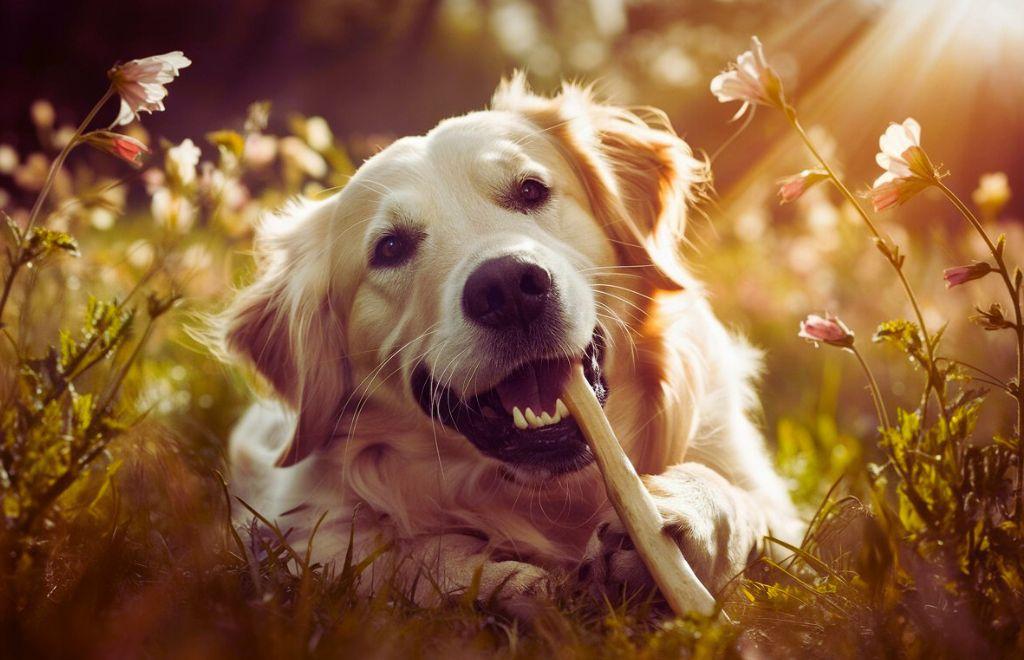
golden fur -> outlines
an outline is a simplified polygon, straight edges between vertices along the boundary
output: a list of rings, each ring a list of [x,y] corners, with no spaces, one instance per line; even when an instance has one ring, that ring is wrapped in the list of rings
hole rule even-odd
[[[517,240],[558,262],[578,294],[569,304],[579,328],[567,334],[566,351],[577,350],[596,320],[610,343],[605,368],[611,388],[605,410],[627,452],[651,488],[698,575],[714,590],[744,566],[767,532],[795,540],[801,528],[780,478],[774,473],[750,414],[756,402],[751,383],[759,354],[719,324],[680,255],[687,205],[705,182],[705,168],[657,111],[648,111],[646,120],[631,111],[597,102],[589,91],[569,84],[554,98],[534,95],[519,75],[499,85],[490,109],[443,122],[426,136],[400,140],[368,161],[341,193],[325,201],[299,203],[263,223],[258,232],[259,273],[255,282],[239,293],[221,321],[225,344],[264,374],[281,402],[257,402],[239,424],[231,440],[232,489],[304,545],[321,513],[329,512],[313,544],[314,557],[323,562],[344,558],[354,524],[356,552],[367,553],[387,543],[391,550],[374,563],[378,578],[399,567],[410,572],[426,568],[441,577],[441,590],[424,589],[424,601],[462,591],[480,568],[483,590],[504,588],[512,595],[530,594],[546,584],[550,573],[584,566],[583,576],[600,582],[643,581],[645,574],[635,555],[613,544],[622,534],[593,465],[556,479],[532,479],[485,457],[458,434],[428,418],[416,405],[408,386],[411,369],[423,362],[464,392],[478,391],[498,378],[478,351],[456,349],[473,343],[451,298],[476,256]],[[487,194],[512,168],[542,170],[558,193],[551,214],[527,225],[488,203]],[[412,270],[383,275],[367,269],[365,245],[381,222],[423,222],[429,237]]]

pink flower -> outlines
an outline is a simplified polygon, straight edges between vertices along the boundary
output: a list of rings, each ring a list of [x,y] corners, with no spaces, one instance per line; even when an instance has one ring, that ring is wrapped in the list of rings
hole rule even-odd
[[[119,158],[136,168],[142,167],[142,157],[150,153],[148,147],[140,141],[127,135],[105,130],[97,130],[82,136],[81,140],[100,150]]]
[[[869,194],[876,212],[881,211],[900,205],[936,181],[939,174],[920,145],[921,128],[917,121],[909,117],[901,124],[892,123],[879,140],[880,151],[876,156],[876,163],[886,171],[876,179]]]
[[[830,315],[825,317],[812,314],[800,323],[800,329],[798,336],[816,344],[820,342],[843,348],[852,348],[854,341],[854,334],[837,318]]]
[[[710,89],[720,102],[742,101],[743,104],[733,118],[740,118],[751,105],[760,105],[784,107],[781,82],[776,72],[767,64],[760,41],[755,35],[751,40],[751,49],[742,53],[735,62],[730,64],[729,69],[719,74],[711,81]]]
[[[966,283],[966,282],[981,278],[992,272],[991,266],[985,262],[976,262],[969,265],[948,268],[943,271],[943,276],[946,282],[947,289]]]
[[[808,189],[829,177],[828,173],[821,169],[809,169],[781,179],[777,182],[780,186],[778,193],[780,205],[792,202],[800,198]]]
[[[140,112],[150,113],[164,110],[163,100],[167,94],[165,85],[173,81],[180,69],[188,67],[191,63],[180,50],[161,55],[153,56],[116,65],[108,71],[108,76],[115,90],[121,97],[120,111],[113,125],[125,125],[138,118]]]

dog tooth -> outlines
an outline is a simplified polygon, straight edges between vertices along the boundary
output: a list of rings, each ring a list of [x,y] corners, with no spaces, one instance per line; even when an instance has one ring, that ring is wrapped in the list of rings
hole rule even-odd
[[[514,407],[512,412],[514,424],[519,430],[524,430],[528,428],[528,423],[522,412],[518,407]]]
[[[553,425],[558,423],[562,420],[562,416],[556,412],[556,413],[551,417]]]
[[[565,418],[571,416],[566,406],[560,398],[556,400],[556,413],[559,418]]]
[[[531,408],[526,408],[525,413],[525,418],[531,428],[538,428],[543,425],[540,420],[533,412]]]
[[[555,421],[548,412],[543,412],[540,418],[543,425],[552,425]]]

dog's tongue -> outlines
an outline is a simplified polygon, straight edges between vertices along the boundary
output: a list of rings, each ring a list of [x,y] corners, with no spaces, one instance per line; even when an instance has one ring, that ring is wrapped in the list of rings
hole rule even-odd
[[[543,360],[528,364],[511,374],[497,385],[496,390],[502,405],[506,412],[512,414],[513,408],[517,407],[524,412],[528,407],[538,415],[546,411],[553,415],[556,409],[556,401],[561,396],[570,373],[570,363],[565,360]]]

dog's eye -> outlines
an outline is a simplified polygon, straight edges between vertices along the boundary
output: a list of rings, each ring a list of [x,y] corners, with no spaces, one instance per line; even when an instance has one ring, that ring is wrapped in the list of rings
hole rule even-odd
[[[526,179],[520,186],[520,197],[523,202],[529,205],[538,205],[547,199],[549,190],[543,183],[533,179]]]
[[[535,179],[525,179],[519,185],[514,198],[515,206],[519,209],[525,212],[539,207],[548,199],[550,192],[549,188],[541,182]]]
[[[371,265],[375,267],[392,267],[397,266],[406,261],[411,257],[417,243],[409,237],[398,234],[390,234],[383,237],[376,243],[371,261]]]

